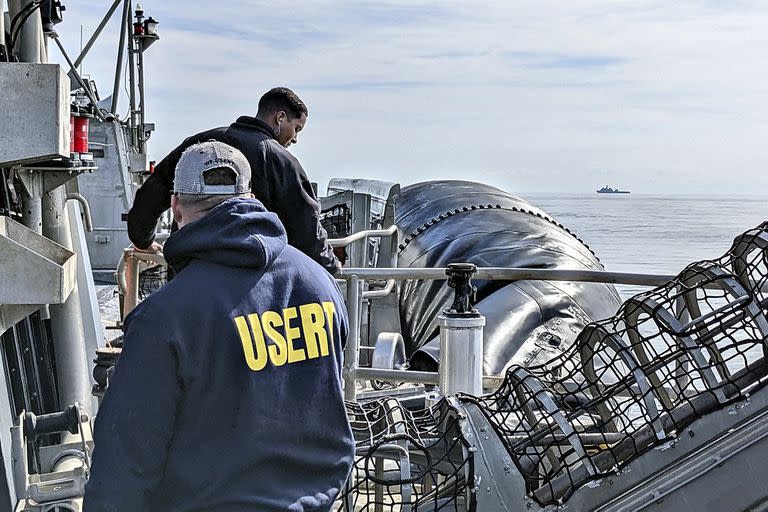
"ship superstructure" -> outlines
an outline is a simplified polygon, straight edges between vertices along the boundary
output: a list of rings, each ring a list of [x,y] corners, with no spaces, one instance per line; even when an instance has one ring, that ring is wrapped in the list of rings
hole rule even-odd
[[[768,225],[745,231],[721,258],[691,264],[676,276],[605,272],[596,255],[574,233],[536,206],[503,191],[479,183],[438,181],[407,186],[373,180],[337,179],[321,199],[323,223],[337,247],[349,256],[340,278],[351,322],[343,373],[347,410],[357,442],[356,467],[334,506],[336,510],[448,510],[459,511],[540,510],[764,510],[768,497],[763,481],[768,468],[768,318]],[[92,276],[97,259],[116,267],[122,317],[151,292],[146,282],[163,276],[164,257],[137,252],[127,246],[122,220],[143,173],[151,171],[146,144],[153,127],[143,119],[143,52],[157,39],[156,22],[129,0],[116,0],[79,57],[71,59],[55,36],[63,8],[58,1],[16,0],[9,3],[0,68],[3,118],[0,127],[0,329],[4,386],[0,386],[0,444],[5,478],[0,478],[0,509],[23,511],[79,510],[93,446],[90,427],[120,352],[119,342],[106,347]],[[113,97],[100,99],[93,82],[76,71],[112,15],[122,16]],[[126,120],[116,115],[123,64],[128,67],[130,114]],[[620,304],[613,284],[643,285],[647,290]],[[46,63],[49,48],[63,52],[67,67]]]
[[[599,194],[628,194],[631,192],[629,191],[625,191],[614,188],[611,187],[607,185],[595,191]]]

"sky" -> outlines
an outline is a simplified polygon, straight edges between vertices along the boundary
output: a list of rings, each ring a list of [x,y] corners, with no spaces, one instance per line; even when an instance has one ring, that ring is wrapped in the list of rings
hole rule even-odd
[[[292,150],[310,177],[324,188],[331,177],[365,177],[407,184],[426,180],[469,179],[491,184],[513,193],[589,193],[606,184],[641,193],[684,194],[768,194],[768,1],[559,0],[462,2],[443,0],[330,1],[326,0],[254,1],[145,0],[145,12],[158,20],[161,40],[146,51],[147,120],[158,127],[149,143],[150,158],[158,160],[188,135],[255,113],[259,96],[273,85],[295,89],[309,107],[309,121]],[[64,23],[56,27],[69,54],[79,53],[81,24],[87,40],[112,1],[68,0]],[[111,92],[118,33],[113,21],[85,61],[84,71],[96,80],[103,98]],[[59,60],[55,46],[50,46],[51,60]],[[124,94],[120,110],[128,110]]]

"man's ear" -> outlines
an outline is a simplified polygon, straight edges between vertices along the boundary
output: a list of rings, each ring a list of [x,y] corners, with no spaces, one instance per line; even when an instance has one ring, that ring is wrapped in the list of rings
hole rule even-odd
[[[182,215],[181,206],[178,198],[175,194],[171,196],[171,208],[174,219],[179,226],[182,224]]]

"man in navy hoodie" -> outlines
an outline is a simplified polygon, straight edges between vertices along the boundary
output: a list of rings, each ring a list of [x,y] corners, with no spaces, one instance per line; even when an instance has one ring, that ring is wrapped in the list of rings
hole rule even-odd
[[[172,209],[180,229],[169,238],[163,252],[178,276],[143,302],[126,318],[124,347],[95,424],[95,449],[83,507],[87,512],[192,511],[329,511],[351,468],[355,447],[343,402],[340,376],[342,351],[349,324],[336,282],[319,264],[286,243],[286,232],[274,213],[269,213],[250,193],[250,166],[239,150],[213,141],[194,145],[184,153],[176,168]]]

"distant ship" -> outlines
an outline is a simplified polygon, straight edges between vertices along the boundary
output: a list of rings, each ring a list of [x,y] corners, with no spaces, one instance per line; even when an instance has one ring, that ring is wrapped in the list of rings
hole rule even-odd
[[[631,192],[629,191],[625,191],[617,189],[607,186],[604,187],[596,191],[597,193],[614,194],[628,194]]]

